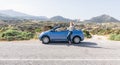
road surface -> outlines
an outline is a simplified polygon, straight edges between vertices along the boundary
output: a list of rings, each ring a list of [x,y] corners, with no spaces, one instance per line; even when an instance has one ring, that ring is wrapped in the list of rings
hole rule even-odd
[[[93,36],[93,38],[91,39],[86,39],[82,42],[79,44],[74,44],[70,45],[66,43],[58,43],[42,44],[41,41],[37,40],[21,41],[14,41],[10,42],[0,41],[0,65],[120,65],[120,41],[112,41],[108,40],[102,36]]]

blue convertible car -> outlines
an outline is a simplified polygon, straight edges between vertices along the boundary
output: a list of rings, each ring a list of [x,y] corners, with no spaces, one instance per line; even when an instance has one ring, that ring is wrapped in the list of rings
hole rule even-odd
[[[43,42],[41,43],[48,44],[50,42],[55,41],[53,42],[57,42],[60,41],[58,42],[62,41],[60,42],[65,41],[67,42],[68,41],[67,37],[69,30],[62,28],[64,27],[58,26],[56,27],[53,28],[53,29],[43,32],[39,35],[39,39]],[[79,43],[84,40],[84,35],[82,31],[80,30],[78,30],[74,29],[72,35],[71,34],[71,39],[73,43]]]

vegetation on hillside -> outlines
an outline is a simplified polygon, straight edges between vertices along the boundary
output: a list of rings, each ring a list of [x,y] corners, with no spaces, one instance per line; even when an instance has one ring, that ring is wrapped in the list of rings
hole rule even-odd
[[[10,29],[5,31],[1,33],[0,34],[0,40],[5,40],[9,41],[18,40],[31,40],[29,39],[33,38],[33,34],[29,32],[24,32],[16,30],[15,30]]]
[[[54,26],[61,25],[67,27],[69,26],[69,22],[59,22],[43,21],[39,21],[35,22],[37,21],[24,20],[24,22],[18,23],[13,23],[15,24],[11,23],[12,24],[8,23],[10,24],[3,23],[5,24],[1,23],[0,26],[0,40],[11,40],[9,41],[14,40],[28,40],[33,38],[37,39],[39,34],[43,31],[49,30],[50,29],[54,27]],[[110,40],[118,40],[119,42],[120,37],[119,39],[120,29],[120,23],[90,23],[76,22],[75,25],[76,29],[80,29],[83,30],[84,34],[86,38],[91,38],[93,34],[94,35],[110,35]],[[116,38],[113,38],[114,37]]]
[[[120,34],[111,34],[109,38],[111,40],[120,41]]]
[[[92,36],[89,31],[85,30],[83,30],[84,34],[85,37],[88,38],[92,38]]]

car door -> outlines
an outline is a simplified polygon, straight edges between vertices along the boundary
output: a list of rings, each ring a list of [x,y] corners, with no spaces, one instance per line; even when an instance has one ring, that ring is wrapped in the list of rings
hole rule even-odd
[[[63,30],[59,31],[55,31],[51,32],[51,39],[54,41],[66,41],[67,39],[68,30]]]

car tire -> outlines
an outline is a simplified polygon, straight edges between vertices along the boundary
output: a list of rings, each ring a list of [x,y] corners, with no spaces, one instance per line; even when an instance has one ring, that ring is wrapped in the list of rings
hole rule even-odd
[[[42,36],[42,43],[45,44],[49,44],[50,40],[48,36],[44,36],[43,38]]]
[[[81,42],[81,38],[79,36],[75,36],[73,39],[73,43],[78,44]]]

